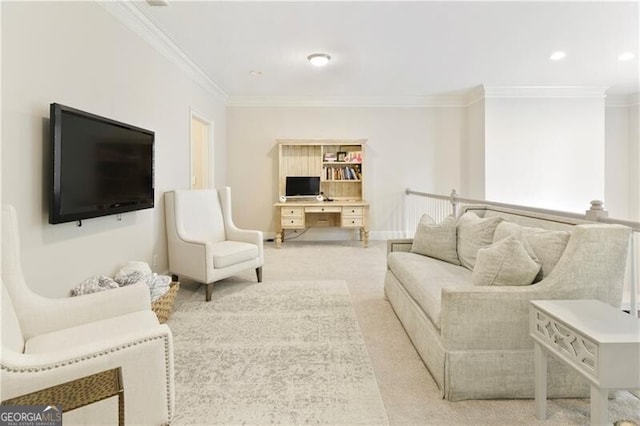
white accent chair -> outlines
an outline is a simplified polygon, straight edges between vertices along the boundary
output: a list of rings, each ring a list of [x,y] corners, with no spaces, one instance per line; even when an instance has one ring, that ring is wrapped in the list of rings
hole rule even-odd
[[[135,285],[76,297],[48,298],[38,295],[27,286],[22,273],[16,211],[8,205],[2,209],[2,272],[1,313],[0,396],[3,401],[119,367],[122,373],[125,403],[125,419],[127,424],[169,424],[174,411],[174,369],[172,335],[169,327],[160,324],[150,306],[150,294],[146,285]],[[113,397],[63,414],[64,424],[116,424],[118,417],[117,398]]]
[[[255,268],[258,282],[262,282],[262,267],[264,263],[263,236],[261,231],[239,229],[233,223],[231,211],[231,191],[228,186],[214,190],[176,190],[165,193],[165,206],[169,267],[171,274],[178,277],[183,276],[206,285],[206,301],[210,301],[214,282],[234,275],[246,269]]]

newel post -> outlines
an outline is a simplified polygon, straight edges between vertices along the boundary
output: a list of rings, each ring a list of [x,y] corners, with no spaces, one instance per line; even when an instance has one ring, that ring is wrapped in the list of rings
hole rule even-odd
[[[586,219],[592,221],[599,221],[600,218],[608,218],[608,212],[604,208],[604,203],[599,200],[592,200],[590,209],[585,212]]]
[[[454,217],[457,217],[458,213],[458,203],[457,199],[458,195],[455,189],[452,189],[452,191],[450,195],[450,202],[452,206],[452,209]]]

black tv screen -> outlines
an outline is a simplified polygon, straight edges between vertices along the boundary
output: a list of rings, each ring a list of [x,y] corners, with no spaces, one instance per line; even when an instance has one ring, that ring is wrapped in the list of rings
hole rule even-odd
[[[53,102],[50,106],[50,126],[52,170],[52,185],[50,197],[49,222],[53,224],[73,221],[154,207],[154,132],[62,105]]]
[[[320,176],[287,176],[286,179],[286,189],[285,187],[286,196],[315,196],[320,194]]]

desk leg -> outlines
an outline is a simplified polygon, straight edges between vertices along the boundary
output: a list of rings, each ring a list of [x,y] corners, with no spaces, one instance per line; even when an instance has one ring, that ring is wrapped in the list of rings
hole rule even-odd
[[[591,384],[590,416],[591,420],[591,425],[606,425],[608,422],[608,389],[601,389]]]
[[[541,346],[536,341],[534,348],[534,369],[535,391],[535,415],[538,420],[546,420],[547,388],[547,362],[546,355],[543,351]]]
[[[279,232],[276,233],[276,248],[281,248],[283,237],[283,229],[280,229]]]
[[[365,248],[368,247],[369,237],[369,233],[368,229],[364,229],[364,232],[363,245]]]

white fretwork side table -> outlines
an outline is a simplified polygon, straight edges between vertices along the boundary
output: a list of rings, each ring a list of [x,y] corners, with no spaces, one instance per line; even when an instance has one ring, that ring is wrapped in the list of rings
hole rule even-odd
[[[535,414],[537,419],[546,420],[547,369],[547,355],[554,355],[584,376],[591,383],[591,425],[603,425],[608,423],[608,395],[610,390],[619,389],[640,389],[640,320],[598,300],[537,300],[530,302],[530,336],[534,339],[535,345],[534,359],[535,365]]]

